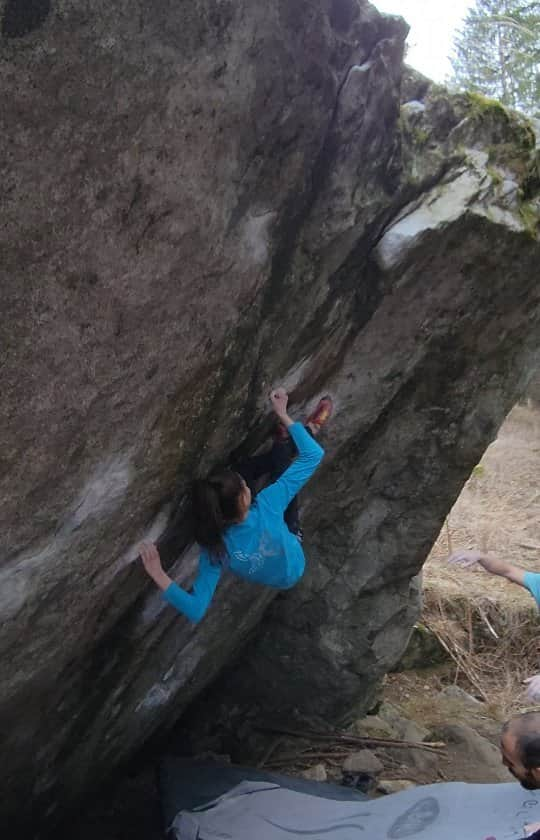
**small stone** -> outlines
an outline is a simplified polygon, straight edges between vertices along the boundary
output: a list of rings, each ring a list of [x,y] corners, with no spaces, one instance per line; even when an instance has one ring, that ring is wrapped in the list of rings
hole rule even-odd
[[[350,754],[345,760],[342,766],[345,773],[350,773],[354,774],[358,773],[373,776],[377,776],[384,771],[384,766],[377,756],[369,750],[366,749]]]
[[[380,780],[377,786],[377,791],[387,795],[397,793],[418,786],[415,782],[405,779],[397,779],[395,780]]]
[[[441,690],[440,695],[441,697],[450,698],[476,707],[477,710],[482,708],[483,703],[456,685],[450,685]]]
[[[369,715],[354,722],[351,728],[353,732],[361,737],[395,738],[397,734],[393,727],[386,721],[377,715]]]
[[[401,710],[390,703],[384,702],[379,707],[378,712],[378,716],[391,725],[393,728],[397,722],[398,725],[403,719]]]
[[[322,764],[318,764],[308,768],[301,773],[302,777],[309,780],[323,782],[327,782],[327,772],[325,766]]]
[[[379,710],[380,717],[390,725],[399,739],[415,743],[419,743],[430,738],[430,731],[416,722],[402,716],[401,710],[394,706],[388,703],[383,703]]]
[[[422,743],[422,742],[430,739],[431,735],[429,731],[424,727],[415,721],[405,720],[402,722],[404,723],[403,727],[400,731],[400,738],[405,741],[413,743]]]

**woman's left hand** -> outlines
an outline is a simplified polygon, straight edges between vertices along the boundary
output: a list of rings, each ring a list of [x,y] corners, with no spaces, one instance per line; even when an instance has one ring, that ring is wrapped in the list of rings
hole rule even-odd
[[[152,543],[142,543],[139,547],[139,552],[146,572],[155,580],[163,571],[159,554],[157,547]]]
[[[142,543],[138,548],[144,567],[146,571],[160,589],[165,590],[169,587],[172,582],[171,578],[164,572],[157,547],[152,543]]]

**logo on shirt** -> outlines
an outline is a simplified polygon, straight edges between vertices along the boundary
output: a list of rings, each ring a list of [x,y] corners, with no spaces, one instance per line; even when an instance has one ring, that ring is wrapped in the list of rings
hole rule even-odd
[[[263,532],[260,538],[256,552],[249,553],[239,550],[233,552],[234,559],[245,566],[244,574],[251,576],[262,569],[268,559],[279,556],[279,546],[267,532]]]

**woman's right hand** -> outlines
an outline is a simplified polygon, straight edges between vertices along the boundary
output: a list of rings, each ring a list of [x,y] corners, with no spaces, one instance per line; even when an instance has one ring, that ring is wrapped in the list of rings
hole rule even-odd
[[[285,419],[287,415],[288,395],[284,387],[280,387],[271,392],[270,398],[273,409],[278,418]]]

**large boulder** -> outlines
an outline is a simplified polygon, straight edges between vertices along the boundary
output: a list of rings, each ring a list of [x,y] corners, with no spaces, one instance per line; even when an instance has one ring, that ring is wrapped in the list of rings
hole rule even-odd
[[[230,697],[273,713],[297,708],[337,718],[369,706],[381,675],[398,661],[419,611],[417,573],[458,491],[523,387],[537,359],[539,323],[538,175],[532,129],[521,118],[479,98],[452,97],[406,76],[416,99],[400,104],[405,23],[360,0],[196,0],[191,2],[0,0],[2,131],[0,136],[2,339],[0,654],[2,755],[0,811],[11,835],[49,826],[67,806],[126,758],[158,727],[168,727],[238,651],[276,594],[227,578],[205,621],[195,628],[168,608],[134,562],[138,540],[161,535],[162,557],[181,583],[189,583],[196,562],[183,512],[190,478],[228,460],[232,450],[252,451],[265,438],[265,394],[273,382],[290,387],[296,412],[323,391],[334,394],[337,411],[326,441],[327,459],[305,497],[304,520],[309,569],[303,585],[275,601],[227,687]]]

